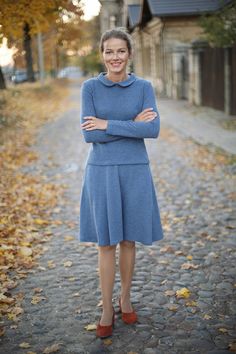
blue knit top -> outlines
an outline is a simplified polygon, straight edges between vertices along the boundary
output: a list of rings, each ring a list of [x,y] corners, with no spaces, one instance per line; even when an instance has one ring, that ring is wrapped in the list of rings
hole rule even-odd
[[[96,129],[88,131],[81,129],[86,143],[92,143],[86,160],[86,164],[101,165],[134,164],[145,164],[149,163],[149,159],[144,141],[145,138],[157,138],[160,130],[160,118],[156,103],[154,91],[151,82],[137,76],[133,73],[129,73],[129,77],[125,81],[113,82],[105,77],[106,72],[101,72],[98,76],[86,80],[82,83],[80,100],[81,104],[80,119],[81,123],[87,121],[82,117],[91,116],[108,120],[108,125],[106,130],[102,130]],[[152,107],[157,114],[157,117],[151,121],[147,122],[141,121],[134,121],[135,117],[143,110]]]

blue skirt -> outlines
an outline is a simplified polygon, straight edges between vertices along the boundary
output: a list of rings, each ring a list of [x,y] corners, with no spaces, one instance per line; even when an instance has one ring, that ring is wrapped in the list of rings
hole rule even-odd
[[[84,242],[94,242],[101,246],[114,245],[124,240],[135,241],[139,242],[145,245],[151,245],[155,241],[163,239],[163,232],[155,189],[149,164],[139,164],[105,165],[106,166],[87,164],[85,168],[85,173],[82,181],[82,185],[80,201],[80,220],[79,241]]]

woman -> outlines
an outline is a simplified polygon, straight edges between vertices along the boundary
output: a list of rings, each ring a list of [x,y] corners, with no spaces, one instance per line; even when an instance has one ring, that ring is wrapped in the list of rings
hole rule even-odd
[[[116,247],[119,243],[119,263],[121,282],[121,290],[119,303],[122,319],[127,325],[137,322],[137,315],[131,304],[130,293],[135,261],[135,242],[139,242],[145,245],[149,245],[163,238],[163,233],[158,206],[147,153],[143,138],[157,138],[160,130],[160,119],[156,105],[154,91],[150,82],[139,77],[132,73],[127,73],[127,65],[133,54],[131,36],[121,27],[104,32],[100,41],[100,49],[101,57],[108,72],[101,72],[98,76],[84,81],[81,90],[81,126],[84,138],[87,143],[92,143],[86,163],[80,202],[80,242],[97,242],[99,253],[99,270],[103,309],[102,315],[97,327],[96,333],[98,337],[104,338],[112,334],[115,316],[115,312],[112,303],[112,296],[115,277],[116,255]]]

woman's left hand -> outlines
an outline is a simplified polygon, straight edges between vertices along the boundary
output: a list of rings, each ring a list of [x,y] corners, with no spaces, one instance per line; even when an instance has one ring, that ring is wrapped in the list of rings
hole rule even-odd
[[[107,120],[97,118],[93,116],[86,116],[88,117],[83,117],[83,119],[87,119],[85,120],[87,121],[81,124],[82,129],[85,129],[86,131],[98,129],[101,130],[106,130],[107,128]]]

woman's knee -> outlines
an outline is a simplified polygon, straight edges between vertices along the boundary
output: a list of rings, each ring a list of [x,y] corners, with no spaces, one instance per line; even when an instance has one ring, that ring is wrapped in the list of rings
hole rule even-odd
[[[120,244],[121,247],[132,248],[136,247],[135,246],[135,241],[131,241],[125,240],[123,241],[121,241]]]
[[[99,246],[99,251],[102,252],[112,252],[116,250],[116,245],[109,245],[107,246]]]

